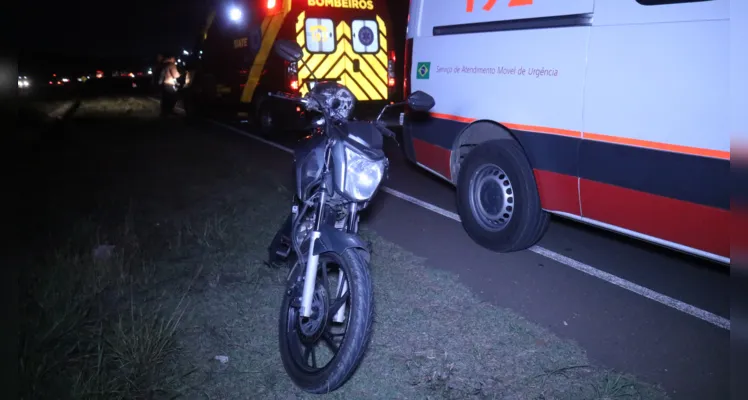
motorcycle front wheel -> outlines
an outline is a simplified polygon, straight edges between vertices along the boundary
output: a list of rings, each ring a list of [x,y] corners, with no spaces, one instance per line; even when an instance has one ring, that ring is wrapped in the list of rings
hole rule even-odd
[[[320,254],[316,287],[312,303],[312,315],[308,318],[301,317],[299,310],[304,276],[304,272],[298,262],[290,272],[279,318],[279,337],[280,353],[285,370],[294,383],[304,391],[317,394],[329,393],[339,388],[351,377],[362,360],[370,339],[373,319],[373,295],[369,267],[359,249],[349,249],[341,254],[327,253]]]

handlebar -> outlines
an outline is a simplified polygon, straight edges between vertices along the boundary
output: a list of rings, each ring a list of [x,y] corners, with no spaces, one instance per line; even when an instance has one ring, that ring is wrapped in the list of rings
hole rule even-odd
[[[297,103],[307,104],[308,102],[309,101],[305,98],[297,96],[290,95],[282,92],[268,92],[268,96],[290,101],[299,102]]]
[[[391,138],[395,138],[396,134],[388,128],[387,129],[387,125],[383,122],[379,121],[375,121],[374,123],[377,128],[386,136]]]
[[[269,92],[267,96],[277,98],[302,104],[308,109],[313,109],[317,107],[317,105],[322,106],[323,102],[316,98],[311,94],[307,97],[302,97],[290,95],[282,92]],[[392,138],[396,138],[396,133],[390,130],[384,122],[377,120],[372,122],[379,131],[385,136]],[[334,99],[335,102],[340,100]]]

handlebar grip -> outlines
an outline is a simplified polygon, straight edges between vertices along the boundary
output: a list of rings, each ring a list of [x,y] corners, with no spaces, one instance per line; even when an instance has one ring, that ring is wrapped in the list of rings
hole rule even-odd
[[[378,121],[376,124],[377,128],[381,130],[384,135],[393,138],[397,137],[396,136],[395,132],[394,132],[387,127],[384,123]]]

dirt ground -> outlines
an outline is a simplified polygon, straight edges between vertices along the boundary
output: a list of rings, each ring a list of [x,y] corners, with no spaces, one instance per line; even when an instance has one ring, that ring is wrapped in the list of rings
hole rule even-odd
[[[24,399],[75,398],[297,399],[313,398],[297,390],[285,375],[278,353],[277,320],[286,271],[266,266],[267,245],[287,212],[291,196],[288,171],[266,170],[252,153],[267,151],[258,145],[237,146],[234,138],[190,126],[178,118],[158,119],[157,104],[147,99],[85,100],[63,129],[64,141],[51,139],[38,145],[38,173],[46,193],[35,200],[43,210],[31,224],[37,232],[24,265],[20,365]],[[629,376],[595,367],[577,344],[562,340],[510,311],[480,301],[454,275],[428,267],[424,261],[366,229],[363,233],[375,244],[372,265],[376,313],[372,343],[360,369],[342,389],[326,397],[336,399],[665,399],[663,391]]]

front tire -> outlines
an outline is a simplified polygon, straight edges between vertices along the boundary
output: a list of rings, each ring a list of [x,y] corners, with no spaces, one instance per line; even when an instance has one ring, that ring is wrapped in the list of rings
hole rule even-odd
[[[538,191],[532,168],[521,146],[514,139],[501,139],[483,143],[471,151],[464,160],[459,172],[457,190],[457,207],[464,229],[473,240],[483,247],[496,252],[511,252],[527,249],[539,241],[548,228],[549,214],[542,209]]]
[[[369,267],[359,249],[349,249],[341,254],[329,252],[320,255],[316,289],[312,307],[313,316],[305,320],[298,315],[304,272],[298,263],[291,270],[281,308],[279,322],[279,341],[281,358],[285,369],[292,381],[304,391],[317,394],[329,393],[339,388],[352,376],[363,358],[371,336],[373,317],[373,295]],[[335,268],[342,272],[349,290],[343,292],[329,281]],[[345,304],[344,322],[339,324],[332,321],[339,304]],[[324,350],[328,350],[332,355],[329,362],[321,366],[318,360]]]

